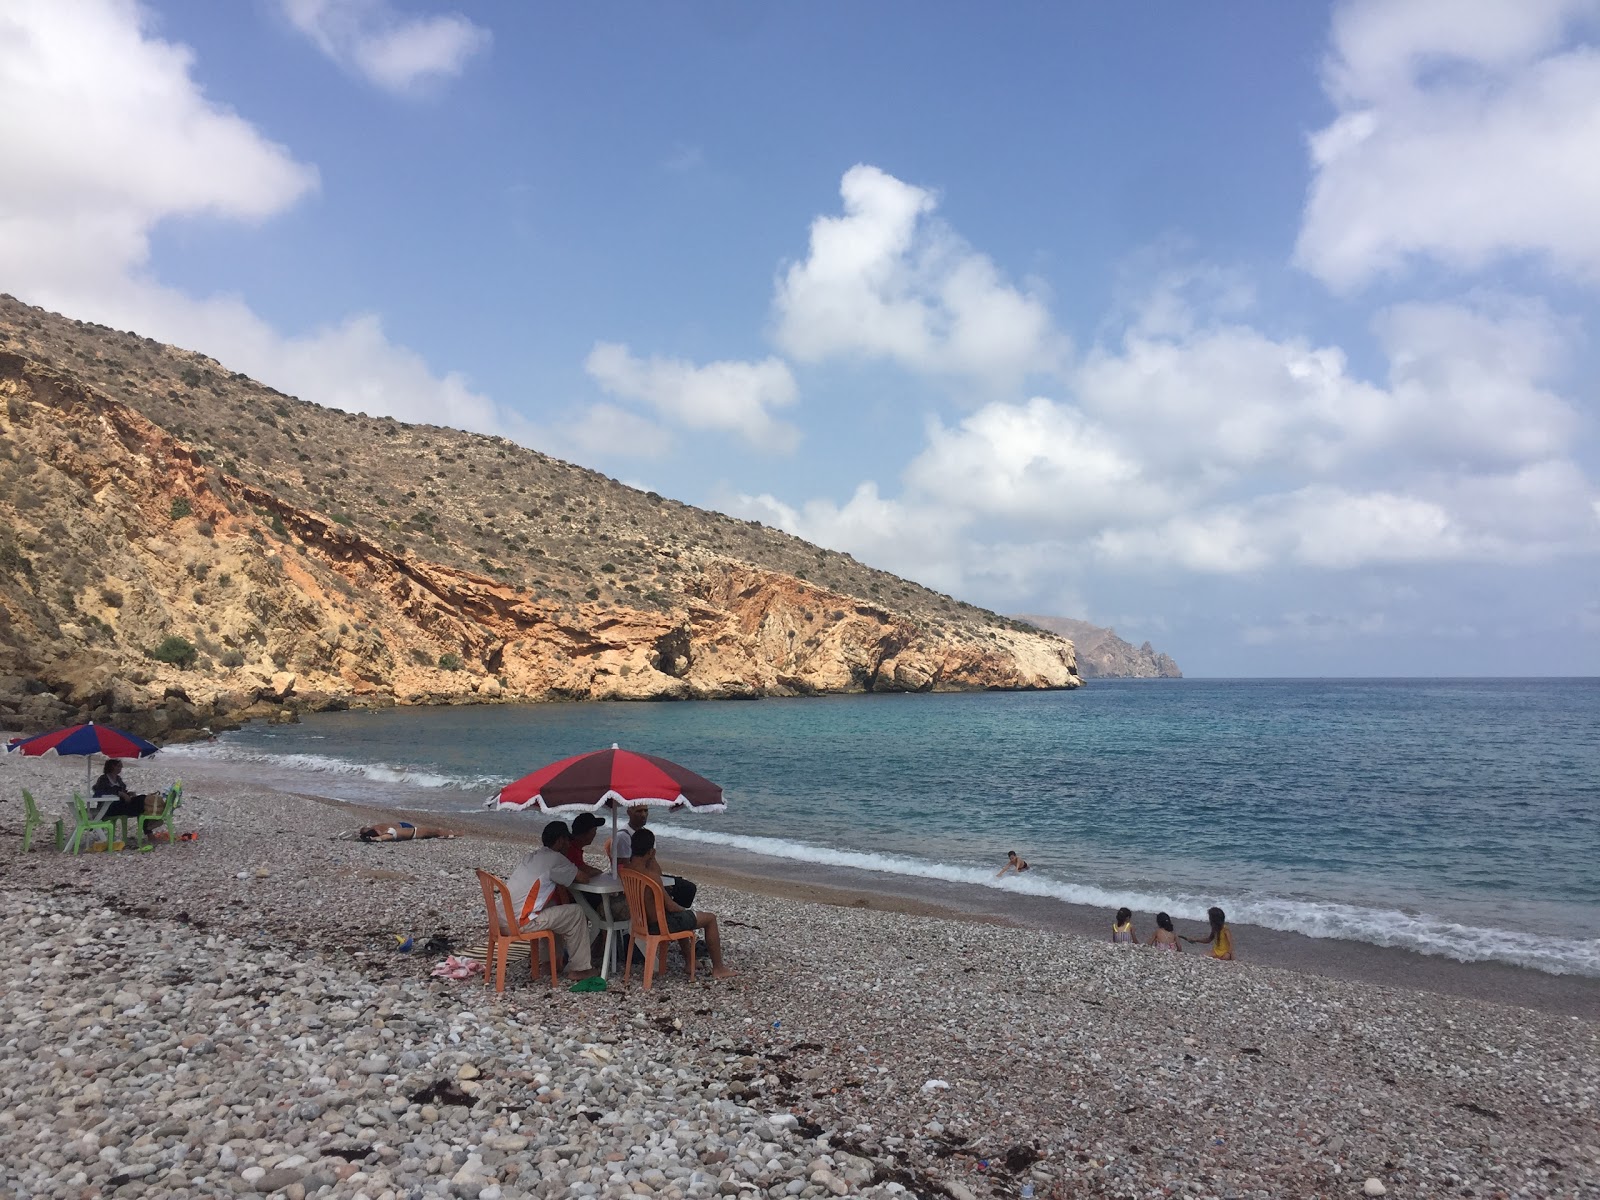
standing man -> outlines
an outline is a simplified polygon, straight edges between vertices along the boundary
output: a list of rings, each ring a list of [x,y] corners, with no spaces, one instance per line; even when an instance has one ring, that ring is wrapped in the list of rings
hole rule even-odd
[[[541,835],[542,847],[529,853],[517,866],[507,884],[520,922],[527,928],[553,931],[567,953],[569,978],[582,979],[598,974],[592,966],[589,922],[580,906],[570,903],[551,903],[557,888],[572,884],[578,878],[577,869],[566,855],[571,841],[569,828],[563,821],[552,821],[544,827]]]

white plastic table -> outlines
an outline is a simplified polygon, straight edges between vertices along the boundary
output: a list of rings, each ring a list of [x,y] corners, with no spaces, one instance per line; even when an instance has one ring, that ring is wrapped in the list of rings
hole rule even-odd
[[[575,882],[568,887],[575,893],[584,893],[598,899],[600,912],[587,904],[583,906],[592,931],[596,934],[604,930],[605,941],[602,953],[601,977],[607,979],[615,972],[616,964],[614,960],[619,941],[616,935],[618,931],[628,931],[631,921],[616,917],[612,908],[613,897],[620,897],[625,890],[615,875],[601,875],[587,882]]]

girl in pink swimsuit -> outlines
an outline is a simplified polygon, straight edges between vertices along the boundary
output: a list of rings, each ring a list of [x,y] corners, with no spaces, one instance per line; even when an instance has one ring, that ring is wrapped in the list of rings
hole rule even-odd
[[[1182,948],[1176,935],[1171,917],[1165,912],[1161,912],[1156,915],[1157,928],[1152,936],[1150,944],[1156,947],[1174,952],[1181,952]]]

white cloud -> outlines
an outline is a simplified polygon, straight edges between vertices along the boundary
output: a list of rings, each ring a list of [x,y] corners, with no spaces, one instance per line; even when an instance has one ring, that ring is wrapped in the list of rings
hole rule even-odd
[[[1335,288],[1351,289],[1422,256],[1458,270],[1475,270],[1505,255],[1532,256],[1556,272],[1600,282],[1600,153],[1600,47],[1580,39],[1593,33],[1600,0],[1483,0],[1466,6],[1451,0],[1351,0],[1336,14],[1325,86],[1338,111],[1334,121],[1310,140],[1314,174],[1296,252],[1297,262]]]
[[[317,186],[317,173],[235,114],[205,97],[190,77],[192,51],[150,36],[144,12],[130,0],[85,0],[67,6],[50,0],[16,0],[0,9],[0,140],[5,149],[5,167],[0,172],[0,247],[9,280],[85,280],[144,263],[150,230],[160,218],[203,215],[256,222],[284,210]]]
[[[798,396],[795,381],[786,363],[771,357],[758,362],[718,361],[698,366],[685,360],[656,357],[645,359],[632,355],[625,344],[598,342],[584,363],[587,371],[600,386],[613,396],[649,404],[667,418],[691,430],[735,432],[760,449],[781,452],[793,451],[799,440],[798,429],[774,417],[771,410],[792,405]]]
[[[1394,631],[1388,616],[1380,611],[1358,614],[1332,614],[1308,611],[1290,611],[1275,621],[1259,623],[1246,627],[1241,633],[1241,640],[1247,645],[1267,645],[1283,642],[1329,642],[1377,636]]]
[[[1313,345],[1300,338],[1275,339],[1244,323],[1206,324],[1191,310],[1174,311],[1170,297],[1160,297],[1160,326],[1139,315],[1120,344],[1092,350],[1070,379],[1084,410],[1139,444],[1138,455],[1162,478],[1221,483],[1277,471],[1284,477],[1335,472],[1376,458],[1491,466],[1534,460],[1565,452],[1581,423],[1575,409],[1543,385],[1565,366],[1567,331],[1540,305],[1490,296],[1468,304],[1403,304],[1383,311],[1373,325],[1390,363],[1385,387],[1354,376],[1342,348]],[[1147,331],[1158,326],[1174,332],[1156,337]]]
[[[965,518],[931,507],[882,498],[874,481],[859,485],[848,502],[841,506],[824,499],[810,500],[797,510],[769,494],[737,497],[728,507],[747,518],[760,520],[822,546],[852,553],[864,562],[935,587],[952,588],[960,581],[961,531]]]
[[[1166,488],[1148,477],[1143,466],[1112,434],[1071,407],[1037,397],[1022,405],[991,403],[950,429],[937,422],[931,426],[927,446],[908,467],[905,478],[909,490],[930,497],[950,492],[960,496],[962,506],[981,516],[1044,524],[1060,532],[1097,528],[1107,520],[1170,512],[1176,502]]]
[[[419,355],[388,340],[376,315],[362,314],[300,336],[284,336],[232,295],[196,298],[160,284],[148,272],[151,233],[161,221],[202,215],[237,221],[261,221],[284,211],[317,185],[317,172],[204,94],[191,76],[192,51],[154,36],[145,10],[130,0],[15,0],[0,10],[0,142],[6,148],[5,169],[0,171],[0,277],[8,290],[31,303],[201,350],[284,390],[336,407],[527,437],[528,427],[452,374],[436,378]]]
[[[991,259],[973,250],[932,215],[938,202],[933,194],[868,165],[856,165],[842,177],[843,216],[818,216],[811,226],[808,258],[790,266],[778,281],[774,298],[775,339],[780,348],[802,363],[837,357],[884,358],[919,372],[956,375],[1004,383],[1032,372],[1056,370],[1066,358],[1067,340],[1055,330],[1047,306],[1039,296],[1008,285]]]
[[[491,33],[455,12],[426,16],[405,16],[397,12],[391,0],[280,0],[283,12],[293,26],[313,42],[328,58],[358,73],[377,86],[393,92],[404,92],[459,75],[470,58],[489,47]]]
[[[654,459],[662,457],[673,449],[675,440],[670,431],[641,415],[609,404],[601,403],[589,406],[577,421],[568,426],[564,432],[569,440],[582,451],[596,456]]]
[[[990,403],[953,426],[931,421],[926,445],[905,468],[898,498],[865,484],[842,507],[824,499],[789,508],[768,497],[758,500],[791,532],[951,587],[962,581],[991,595],[1018,594],[1064,574],[1063,564],[1234,576],[1287,567],[1343,572],[1365,565],[1535,561],[1600,551],[1595,486],[1568,457],[1583,426],[1579,413],[1544,385],[1565,363],[1568,331],[1541,307],[1486,295],[1470,305],[1401,305],[1381,313],[1375,328],[1390,360],[1384,382],[1360,379],[1340,348],[1272,337],[1239,322],[1218,324],[1162,294],[1156,319],[1135,312],[1121,343],[1098,348],[1068,377],[1070,398]]]

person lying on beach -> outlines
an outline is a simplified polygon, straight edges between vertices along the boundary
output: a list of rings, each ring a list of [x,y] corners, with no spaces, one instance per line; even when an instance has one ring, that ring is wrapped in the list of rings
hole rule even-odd
[[[1139,940],[1133,926],[1131,910],[1124,906],[1118,910],[1115,916],[1111,940],[1115,943],[1140,945]]]
[[[678,904],[667,893],[664,904],[666,914],[667,932],[684,932],[697,929],[703,931],[707,948],[711,959],[713,977],[719,979],[731,977],[735,973],[724,965],[717,917],[714,913],[704,912],[697,913]],[[626,863],[619,864],[620,868],[638,872],[660,884],[662,876],[655,857],[655,836],[649,829],[640,829],[633,833],[631,841],[632,855]]]
[[[355,834],[356,839],[366,842],[380,841],[387,842],[424,839],[455,838],[457,834],[441,828],[416,825],[406,821],[398,821],[391,824],[364,827]]]
[[[148,796],[131,792],[122,778],[122,761],[118,759],[107,759],[102,774],[96,778],[92,786],[92,798],[117,797],[101,815],[100,819],[109,819],[115,817],[136,817],[145,815]]]
[[[526,855],[512,873],[507,884],[519,919],[524,929],[553,930],[568,956],[567,967],[569,978],[582,979],[598,974],[592,965],[589,922],[582,908],[575,904],[554,902],[557,890],[573,883],[577,879],[576,869],[566,854],[570,840],[570,830],[564,821],[552,821],[541,830],[542,846]]]
[[[1001,877],[1011,872],[1021,873],[1029,869],[1029,864],[1019,856],[1015,850],[1010,850],[1007,855],[1007,861],[997,873],[996,878]]]
[[[1182,939],[1192,944],[1210,944],[1212,948],[1211,955],[1214,959],[1232,961],[1234,957],[1231,945],[1231,932],[1227,926],[1225,912],[1219,907],[1212,907],[1207,910],[1211,929],[1204,938],[1195,938],[1186,936]]]
[[[1172,918],[1165,912],[1159,912],[1156,916],[1157,928],[1150,940],[1150,945],[1174,952],[1181,952],[1182,948],[1175,933]]]
[[[631,840],[634,834],[645,829],[649,816],[649,806],[640,804],[629,807],[627,827],[619,830],[616,836],[616,859],[619,863],[630,858],[633,853]],[[663,874],[661,878],[664,888],[671,899],[685,909],[692,907],[697,891],[697,884],[681,875]],[[613,845],[609,839],[604,847],[609,862]]]

